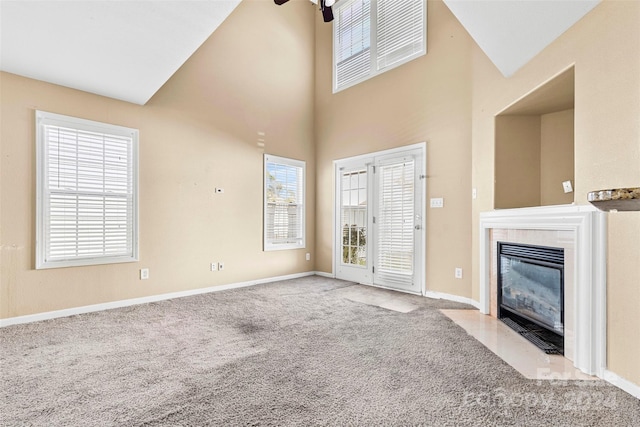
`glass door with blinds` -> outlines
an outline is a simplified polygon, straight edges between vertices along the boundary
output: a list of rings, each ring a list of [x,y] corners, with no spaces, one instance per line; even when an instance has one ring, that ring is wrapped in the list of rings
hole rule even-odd
[[[337,241],[339,246],[337,250],[336,271],[339,278],[360,283],[371,283],[373,275],[369,260],[370,254],[369,230],[371,225],[370,210],[370,172],[372,159],[363,159],[359,161],[342,163],[336,170],[336,179],[338,190],[336,194],[337,218]]]
[[[406,155],[378,158],[375,164],[375,183],[374,230],[375,234],[374,245],[375,260],[374,275],[374,284],[417,293],[421,291],[419,271],[417,254],[421,252],[418,247],[422,230],[421,191],[418,156],[410,153]]]
[[[362,157],[336,162],[336,243],[336,277],[342,279],[415,293],[421,293],[424,274],[424,256],[423,252],[424,230],[423,224],[424,162],[424,144],[408,148],[391,150]]]

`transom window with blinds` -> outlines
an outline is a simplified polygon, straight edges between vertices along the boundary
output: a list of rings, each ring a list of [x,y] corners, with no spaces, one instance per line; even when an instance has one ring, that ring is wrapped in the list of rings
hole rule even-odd
[[[36,111],[37,172],[36,269],[137,261],[138,255],[137,175],[138,171],[138,130],[45,112]]]
[[[264,250],[296,249],[305,247],[305,162],[287,158],[270,155],[264,155]]]
[[[416,58],[426,53],[426,0],[342,0],[334,5],[334,47],[333,92],[337,92]]]

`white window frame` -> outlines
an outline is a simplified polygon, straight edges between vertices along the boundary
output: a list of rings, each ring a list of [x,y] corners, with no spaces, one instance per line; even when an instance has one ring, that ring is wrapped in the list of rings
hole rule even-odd
[[[135,129],[42,111],[35,111],[36,138],[36,269],[44,269],[117,263],[132,262],[138,261],[139,256],[138,193],[138,156],[139,130]],[[60,127],[87,132],[129,138],[131,142],[132,205],[132,222],[128,225],[132,226],[132,234],[131,251],[125,255],[76,256],[63,259],[47,259],[46,252],[46,237],[48,233],[48,202],[51,192],[48,187],[48,146],[46,139],[46,130],[48,126]],[[81,194],[76,190],[70,190],[68,194]]]
[[[264,195],[263,206],[263,247],[264,251],[268,251],[294,249],[304,249],[306,245],[306,162],[293,159],[266,154],[264,155],[263,190]],[[268,202],[267,197],[269,177],[268,176],[268,163],[277,164],[296,168],[300,169],[301,175],[301,181],[299,184],[299,188],[302,193],[301,198],[301,204],[299,212],[300,228],[300,237],[296,238],[296,242],[276,242],[268,237],[268,212],[267,214]]]
[[[348,88],[402,65],[426,54],[427,52],[427,7],[428,1],[424,0],[423,14],[422,21],[424,30],[421,49],[417,52],[403,59],[381,68],[378,67],[377,62],[378,49],[376,43],[378,30],[377,9],[377,3],[386,0],[370,0],[370,59],[369,73],[361,78],[355,79],[348,83],[338,86],[337,75],[337,63],[339,43],[338,42],[338,33],[340,14],[341,9],[349,6],[353,3],[360,0],[339,0],[333,7],[335,18],[333,22],[333,54],[332,69],[333,81],[332,85],[334,94]]]

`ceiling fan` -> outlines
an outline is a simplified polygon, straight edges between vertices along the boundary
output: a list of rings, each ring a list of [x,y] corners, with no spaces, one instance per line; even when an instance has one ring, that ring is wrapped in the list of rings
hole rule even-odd
[[[320,5],[320,9],[323,15],[324,22],[331,22],[334,18],[332,10],[332,6],[333,6],[336,0],[310,0],[312,3]],[[276,5],[282,5],[290,0],[274,0]]]

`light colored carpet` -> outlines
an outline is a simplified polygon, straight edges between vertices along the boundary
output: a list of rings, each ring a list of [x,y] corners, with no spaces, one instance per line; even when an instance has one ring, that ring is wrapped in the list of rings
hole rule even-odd
[[[640,401],[603,381],[561,382],[527,380],[437,310],[443,308],[465,308],[460,304],[405,295],[417,309],[403,313],[351,300],[342,295],[350,283],[313,276],[300,279],[0,329],[0,426],[117,426],[310,425],[544,426],[640,426]]]

